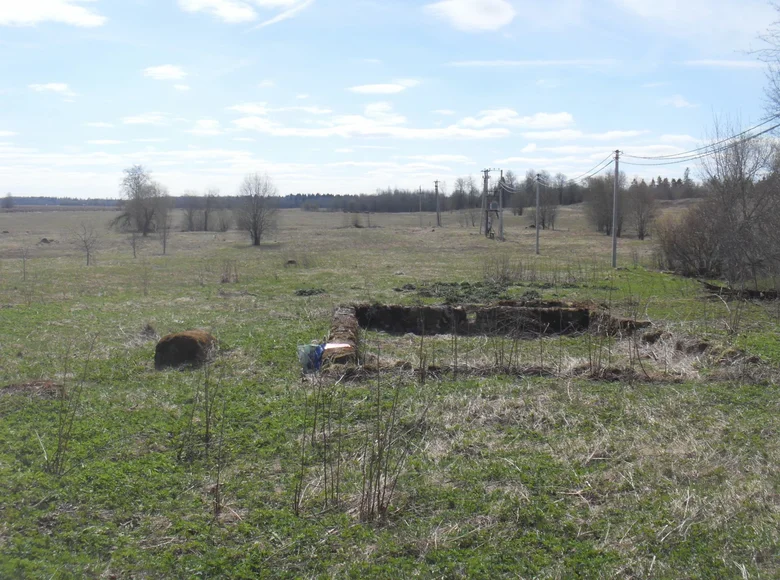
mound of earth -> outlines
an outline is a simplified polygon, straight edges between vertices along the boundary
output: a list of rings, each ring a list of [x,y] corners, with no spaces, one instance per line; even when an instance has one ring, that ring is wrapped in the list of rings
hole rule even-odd
[[[182,332],[171,334],[164,337],[157,343],[155,353],[155,368],[159,370],[168,367],[176,367],[185,364],[200,364],[206,361],[216,345],[216,338],[204,330],[190,330]]]

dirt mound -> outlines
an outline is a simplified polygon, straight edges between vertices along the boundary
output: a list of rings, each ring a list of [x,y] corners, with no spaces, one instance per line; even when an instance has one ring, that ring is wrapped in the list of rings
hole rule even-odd
[[[190,330],[165,336],[157,343],[155,353],[155,369],[161,369],[167,367],[174,367],[189,363],[197,365],[206,361],[216,346],[216,338],[207,332],[202,330]]]
[[[328,343],[339,343],[351,345],[349,349],[341,350],[337,350],[332,353],[326,353],[325,359],[334,363],[343,364],[355,362],[357,358],[357,351],[359,336],[359,326],[354,307],[340,307],[335,310],[332,320],[331,327],[328,337]]]
[[[56,398],[61,393],[62,385],[53,382],[48,380],[40,380],[23,383],[10,384],[0,389],[0,396],[5,395],[11,395],[24,394],[36,396],[44,398]]]

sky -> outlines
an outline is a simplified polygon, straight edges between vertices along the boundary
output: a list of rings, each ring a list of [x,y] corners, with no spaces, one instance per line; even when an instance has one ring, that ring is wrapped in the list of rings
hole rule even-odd
[[[490,167],[525,174],[529,168],[576,177],[617,149],[632,155],[668,154],[693,149],[711,134],[715,118],[746,128],[766,116],[766,69],[752,51],[762,46],[758,37],[779,16],[767,1],[747,0],[391,0],[0,0],[0,194],[117,198],[123,169],[140,163],[174,195],[217,188],[225,195],[235,194],[245,174],[268,173],[281,193],[370,193],[384,187],[431,188],[438,179],[451,189],[455,179]],[[685,167],[623,166],[629,177],[681,176]]]

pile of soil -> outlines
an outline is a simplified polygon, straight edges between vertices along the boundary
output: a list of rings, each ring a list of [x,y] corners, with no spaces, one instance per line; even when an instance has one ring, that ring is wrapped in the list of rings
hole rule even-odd
[[[168,367],[175,367],[187,364],[197,365],[207,361],[216,346],[216,338],[207,332],[202,330],[190,330],[165,336],[157,343],[155,351],[155,368],[159,370]]]

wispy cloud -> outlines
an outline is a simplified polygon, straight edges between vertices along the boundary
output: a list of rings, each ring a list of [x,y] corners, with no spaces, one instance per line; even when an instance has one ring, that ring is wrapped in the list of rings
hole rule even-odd
[[[192,129],[190,129],[186,132],[196,135],[207,136],[213,136],[222,134],[224,131],[221,127],[219,121],[211,119],[203,119],[197,121]]]
[[[447,109],[439,109],[431,111],[434,114],[446,116],[451,116],[456,114],[457,113],[453,110]]]
[[[34,84],[29,85],[29,88],[37,92],[53,92],[66,97],[73,97],[77,94],[69,88],[68,84],[64,83],[52,82],[54,83]]]
[[[16,132],[12,131],[4,130],[0,130],[0,138],[4,138],[16,136],[17,134]]]
[[[124,143],[123,141],[115,140],[90,140],[86,142],[91,145],[99,145],[103,146],[110,145],[118,145]]]
[[[349,91],[362,94],[396,94],[419,85],[419,81],[412,79],[400,79],[390,83],[361,85],[348,88]]]
[[[470,32],[491,31],[497,30],[511,23],[517,14],[511,4],[505,0],[443,0],[426,5],[423,10],[448,23],[456,29]]]
[[[105,122],[89,122],[85,125],[93,128],[112,128],[115,126],[111,123]]]
[[[565,67],[584,68],[609,67],[618,65],[621,61],[614,59],[564,59],[562,60],[470,60],[449,62],[448,65],[458,67],[511,67],[522,68]]]
[[[257,88],[272,88],[276,87],[276,83],[274,80],[270,79],[264,79],[259,82],[257,86],[259,87]]]
[[[183,80],[188,74],[179,66],[167,64],[167,65],[154,66],[144,69],[143,74],[145,76],[157,80]]]
[[[468,117],[460,121],[461,126],[479,128],[494,125],[509,127],[519,127],[529,129],[550,129],[564,127],[572,124],[574,120],[571,114],[566,112],[556,113],[538,113],[528,116],[523,116],[513,109],[482,110],[476,117]]]
[[[316,0],[305,0],[299,3],[298,3],[274,17],[263,22],[256,27],[260,28],[272,25],[292,18],[313,4]]]
[[[166,113],[154,112],[150,112],[137,115],[125,117],[122,120],[123,123],[129,125],[164,125],[168,123],[168,119]]]
[[[641,85],[642,88],[657,88],[661,87],[666,86],[670,83],[666,82],[648,82]]]
[[[98,27],[103,25],[107,19],[96,12],[82,6],[80,0],[2,0],[0,4],[0,25],[15,26],[33,26],[45,22],[57,22],[79,27]]]
[[[677,108],[694,108],[699,106],[689,102],[683,96],[679,95],[673,95],[673,96],[666,98],[660,100],[659,103],[664,106],[669,106]]]
[[[697,67],[718,68],[741,69],[756,69],[765,68],[766,64],[760,61],[755,60],[715,59],[703,59],[701,60],[688,60],[681,63],[686,66]]]
[[[649,133],[645,130],[618,130],[599,133],[586,133],[580,130],[568,129],[553,131],[527,132],[522,134],[526,139],[541,140],[557,140],[561,141],[580,140],[612,141],[622,139],[637,137]]]
[[[175,89],[184,92],[192,90],[190,89],[192,88],[188,85],[184,84],[175,84],[174,87]]]

